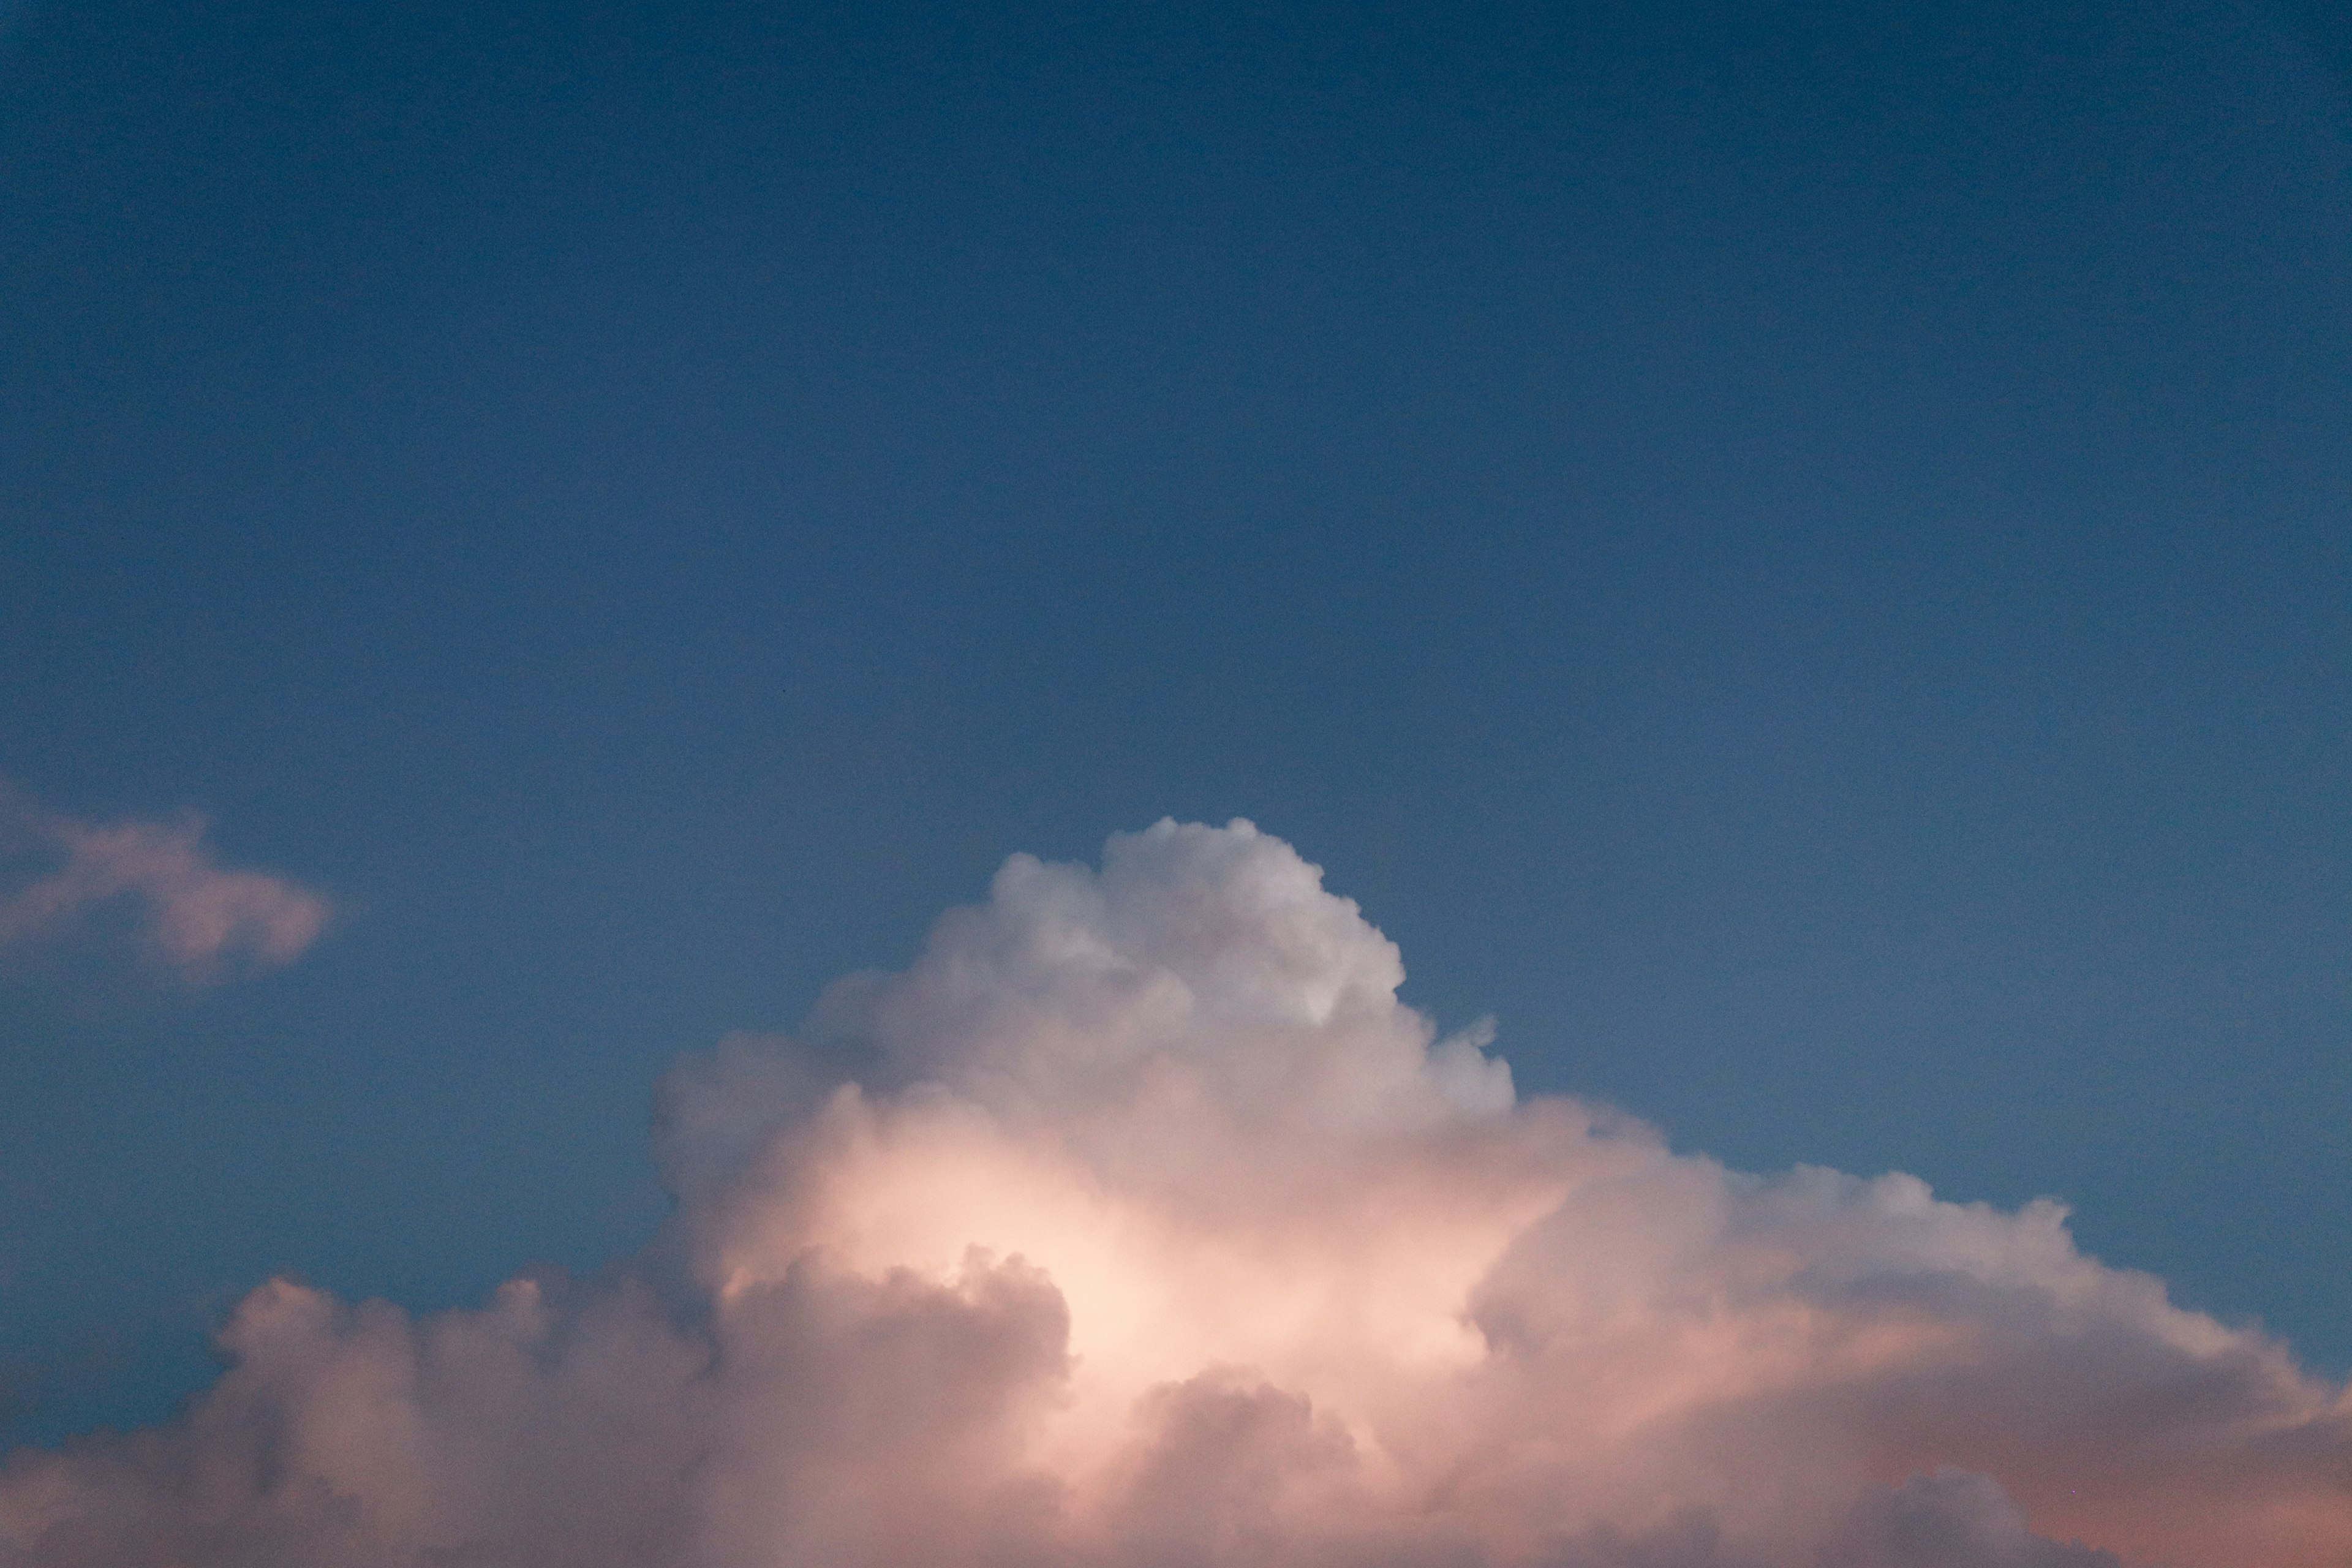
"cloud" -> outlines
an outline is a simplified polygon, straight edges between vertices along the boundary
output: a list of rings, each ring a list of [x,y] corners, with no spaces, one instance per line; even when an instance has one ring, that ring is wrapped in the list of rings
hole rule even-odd
[[[662,1087],[657,1150],[679,1205],[670,1227],[618,1285],[517,1281],[482,1309],[421,1318],[275,1282],[250,1297],[222,1336],[230,1370],[178,1423],[15,1458],[0,1476],[0,1564],[586,1568],[2341,1568],[2352,1553],[2352,1404],[2268,1339],[2170,1306],[2159,1281],[2083,1257],[2053,1203],[2010,1213],[1937,1200],[1916,1179],[1803,1170],[1760,1179],[1671,1151],[1648,1127],[1570,1098],[1517,1099],[1484,1032],[1445,1041],[1397,998],[1398,951],[1286,845],[1239,822],[1114,837],[1099,871],[1013,858],[982,907],[949,913],[908,972],[845,981],[819,1004],[810,1034],[871,1052],[864,1082],[832,1084],[788,1041],[741,1037],[679,1067]]]
[[[2032,1534],[2021,1511],[1990,1478],[1948,1467],[1908,1479],[1899,1488],[1874,1487],[1864,1496],[1823,1558],[1823,1568],[2116,1568],[2115,1554],[2077,1544],[2061,1544]]]
[[[324,899],[282,878],[218,866],[204,842],[205,824],[193,816],[170,824],[135,821],[100,826],[41,810],[16,795],[0,790],[0,868],[19,869],[13,890],[0,896],[0,951],[69,931],[106,910],[131,910],[156,954],[191,982],[216,981],[236,970],[282,966],[304,952],[323,928],[331,910]]]

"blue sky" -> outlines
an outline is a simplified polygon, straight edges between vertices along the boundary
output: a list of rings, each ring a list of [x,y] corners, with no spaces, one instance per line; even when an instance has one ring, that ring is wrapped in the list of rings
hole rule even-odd
[[[791,1029],[835,974],[903,963],[1010,851],[1091,859],[1112,830],[1244,815],[1294,843],[1403,949],[1409,998],[1450,1028],[1491,1013],[1522,1087],[1608,1098],[1741,1169],[1910,1170],[1958,1199],[2066,1198],[2084,1247],[2231,1321],[2259,1316],[2324,1369],[2352,1367],[2347,808],[2352,808],[2352,152],[2344,41],[2315,11],[2211,5],[1288,6],[167,5],[54,0],[16,12],[0,50],[0,773],[50,810],[92,822],[205,813],[219,856],[323,889],[341,913],[300,962],[248,982],[190,988],[102,949],[0,974],[0,1418],[14,1439],[155,1415],[207,1375],[203,1336],[231,1300],[273,1270],[424,1308],[472,1300],[528,1262],[591,1268],[637,1246],[665,1209],[644,1138],[656,1075],[731,1028]]]

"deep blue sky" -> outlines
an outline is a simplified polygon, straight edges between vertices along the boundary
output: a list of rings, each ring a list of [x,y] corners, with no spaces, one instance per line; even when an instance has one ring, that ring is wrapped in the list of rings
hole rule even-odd
[[[663,1210],[643,1148],[649,1086],[668,1059],[736,1027],[790,1028],[833,974],[898,961],[1011,850],[1090,858],[1108,830],[1244,814],[1295,842],[1404,948],[1411,997],[1451,1027],[1491,1011],[1523,1087],[1610,1097],[1738,1166],[1914,1170],[1956,1198],[2067,1197],[2085,1246],[2232,1320],[2259,1315],[2326,1369],[2352,1367],[2352,49],[2325,11],[2167,0],[1932,5],[760,5],[38,0],[0,30],[0,775],[83,817],[208,812],[225,856],[325,888],[347,916],[293,969],[200,994],[81,964],[0,978],[0,1436],[154,1416],[206,1374],[201,1336],[236,1294],[275,1269],[425,1309],[470,1300],[528,1263],[591,1268],[635,1246]]]

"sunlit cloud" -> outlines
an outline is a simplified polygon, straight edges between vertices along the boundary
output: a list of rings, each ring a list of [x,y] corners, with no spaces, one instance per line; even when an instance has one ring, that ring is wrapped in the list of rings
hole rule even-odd
[[[173,1425],[15,1458],[0,1479],[0,1563],[760,1568],[1165,1565],[1175,1568],[2340,1568],[2352,1555],[2352,1404],[2268,1337],[2171,1306],[2160,1281],[2084,1257],[2054,1202],[2011,1212],[1939,1200],[1916,1180],[1806,1169],[1759,1179],[1670,1149],[1651,1128],[1580,1100],[1517,1097],[1485,1028],[1446,1040],[1398,998],[1398,951],[1286,845],[1240,822],[1115,837],[1099,869],[1013,858],[982,906],[949,914],[908,972],[845,981],[817,1008],[813,1035],[867,1047],[875,1071],[835,1084],[792,1041],[740,1036],[679,1067],[662,1086],[657,1149],[679,1209],[637,1268],[609,1285],[515,1281],[482,1309],[417,1318],[278,1281],[253,1293],[222,1335],[230,1370]]]

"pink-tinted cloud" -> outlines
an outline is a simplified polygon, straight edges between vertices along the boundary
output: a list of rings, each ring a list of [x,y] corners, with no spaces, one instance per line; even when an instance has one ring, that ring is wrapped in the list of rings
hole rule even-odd
[[[0,899],[0,949],[58,935],[111,908],[131,910],[155,952],[185,978],[204,983],[242,968],[277,967],[297,958],[322,931],[331,909],[321,897],[278,876],[219,867],[204,841],[205,823],[192,816],[174,823],[131,821],[99,826],[40,810],[13,795],[0,792],[0,850],[14,850],[9,858],[37,867]]]
[[[1938,1201],[1916,1180],[1805,1170],[1758,1179],[1670,1150],[1645,1126],[1567,1098],[1519,1099],[1481,1036],[1444,1040],[1397,998],[1398,952],[1286,846],[1252,829],[1162,826],[1111,842],[1101,871],[1013,859],[984,907],[950,913],[907,973],[845,982],[817,1009],[814,1033],[863,1038],[883,1065],[865,1084],[828,1085],[787,1042],[739,1037],[665,1084],[659,1152],[681,1206],[634,1284],[573,1290],[519,1281],[484,1309],[419,1319],[276,1283],[248,1299],[223,1338],[232,1368],[182,1422],[15,1461],[0,1478],[0,1563],[766,1568],[2341,1568],[2352,1556],[2352,1404],[2267,1339],[2170,1306],[2159,1281],[2083,1257],[2051,1203],[2011,1213]]]

